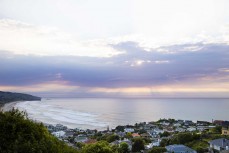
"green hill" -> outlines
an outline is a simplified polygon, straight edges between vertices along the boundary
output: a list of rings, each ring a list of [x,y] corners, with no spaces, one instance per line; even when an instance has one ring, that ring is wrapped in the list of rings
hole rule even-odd
[[[75,153],[78,151],[68,146],[50,134],[44,126],[40,123],[35,123],[28,119],[26,113],[14,109],[8,112],[0,112],[0,152],[3,153]]]
[[[17,101],[35,101],[39,100],[40,102],[41,98],[39,97],[33,96],[28,94],[18,93],[6,92],[0,91],[0,105],[3,104],[10,102]]]

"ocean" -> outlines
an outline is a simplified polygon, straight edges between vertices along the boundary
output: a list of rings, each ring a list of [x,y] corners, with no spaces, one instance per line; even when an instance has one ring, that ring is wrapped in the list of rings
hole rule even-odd
[[[110,128],[114,128],[118,125],[122,125],[133,124],[143,122],[155,121],[161,118],[170,118],[186,120],[191,120],[195,121],[200,120],[206,121],[219,120],[229,120],[229,99],[116,99],[94,98],[60,98],[56,99],[43,99],[40,101],[32,101],[18,102],[14,104],[14,107],[27,112],[29,117],[34,120],[39,121],[46,123],[53,124],[57,124],[59,123],[68,126],[69,128],[96,129],[100,130],[105,129],[109,126]]]

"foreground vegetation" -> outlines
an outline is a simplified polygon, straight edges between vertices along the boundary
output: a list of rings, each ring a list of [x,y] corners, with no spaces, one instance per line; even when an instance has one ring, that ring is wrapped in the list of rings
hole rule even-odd
[[[12,111],[4,112],[0,111],[0,152],[3,153],[80,153],[78,152],[87,153],[129,153],[128,144],[124,143],[119,146],[111,146],[107,141],[101,140],[94,144],[84,145],[81,146],[80,150],[68,146],[63,142],[59,140],[55,137],[49,133],[42,123],[35,123],[27,118],[27,114],[16,109],[10,110]]]
[[[39,123],[35,123],[28,119],[26,113],[13,109],[12,111],[6,112],[0,112],[0,152],[3,153],[76,153],[78,152],[74,149],[68,146],[50,134],[47,130],[43,125]]]

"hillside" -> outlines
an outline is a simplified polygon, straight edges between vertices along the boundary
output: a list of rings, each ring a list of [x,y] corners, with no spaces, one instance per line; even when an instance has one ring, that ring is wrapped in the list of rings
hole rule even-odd
[[[39,100],[40,102],[41,98],[39,97],[33,96],[28,94],[18,93],[6,92],[0,91],[0,105],[3,104],[10,102],[17,101],[32,101]]]

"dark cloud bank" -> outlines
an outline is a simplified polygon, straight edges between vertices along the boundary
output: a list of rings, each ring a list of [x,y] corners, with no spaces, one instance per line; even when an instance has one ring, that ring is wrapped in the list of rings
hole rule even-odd
[[[114,45],[110,45],[114,48],[124,52],[122,54],[108,58],[89,57],[69,56],[45,56],[23,55],[16,55],[6,51],[0,51],[0,85],[25,86],[59,80],[67,81],[69,84],[84,87],[137,87],[146,86],[163,85],[185,81],[195,81],[201,77],[210,76],[226,76],[229,72],[219,71],[229,69],[229,45],[225,44],[205,44],[201,43],[166,46],[149,51],[147,51],[142,48],[135,42],[124,42]],[[228,82],[229,80],[221,80]]]

